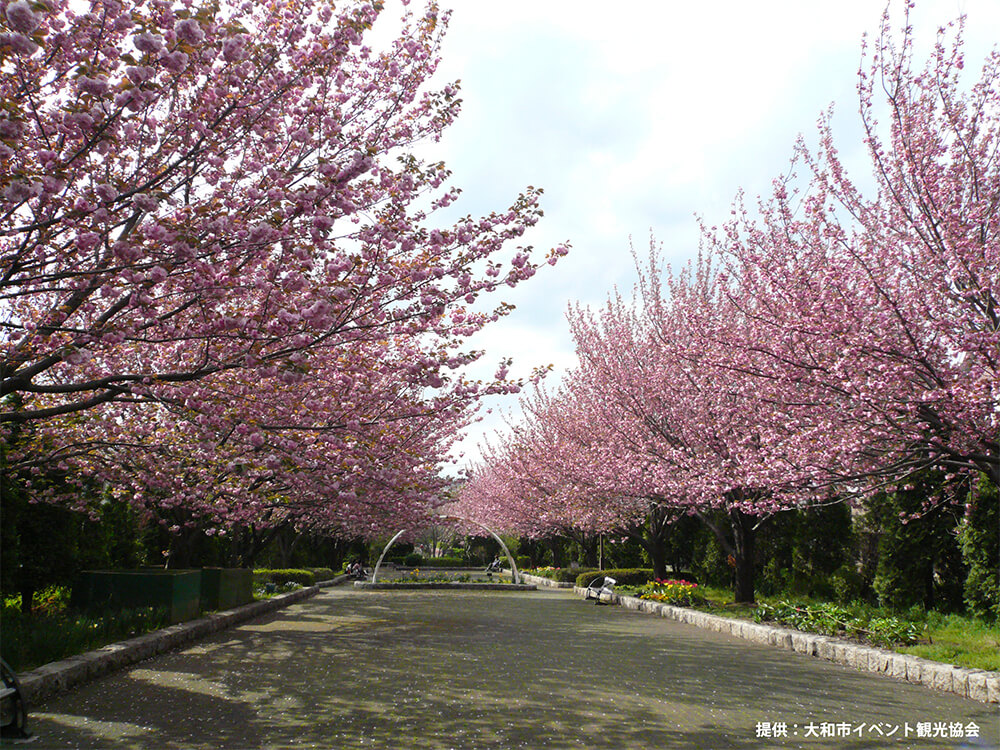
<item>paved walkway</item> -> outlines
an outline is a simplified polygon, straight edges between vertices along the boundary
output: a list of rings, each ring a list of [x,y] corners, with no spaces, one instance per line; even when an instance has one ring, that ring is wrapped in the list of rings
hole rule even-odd
[[[284,610],[81,687],[35,708],[29,720],[36,737],[23,748],[366,748],[706,748],[824,748],[995,747],[1000,744],[1000,717],[995,706],[986,705],[616,607],[597,607],[566,592],[383,592],[336,588]],[[917,738],[917,731],[940,732],[962,737]],[[968,737],[971,722],[978,726],[980,738]]]

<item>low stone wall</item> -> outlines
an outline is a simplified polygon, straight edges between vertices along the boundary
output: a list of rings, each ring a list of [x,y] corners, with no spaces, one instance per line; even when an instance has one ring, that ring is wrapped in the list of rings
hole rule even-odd
[[[319,592],[318,585],[300,589],[242,606],[171,626],[123,641],[113,643],[92,651],[47,664],[18,675],[22,696],[29,707],[47,698],[67,690],[79,684],[162,653],[188,644],[201,638],[313,596]],[[332,585],[335,579],[325,583]]]
[[[522,580],[535,585],[545,587],[566,589],[575,588],[574,582],[559,582],[542,576],[538,576],[522,573],[520,573]]]
[[[629,609],[646,612],[758,643],[777,647],[853,667],[860,670],[884,675],[981,702],[1000,703],[1000,672],[968,669],[827,636],[813,634],[761,623],[723,617],[691,609],[614,594],[611,601]],[[575,593],[584,597],[587,589],[574,587]]]

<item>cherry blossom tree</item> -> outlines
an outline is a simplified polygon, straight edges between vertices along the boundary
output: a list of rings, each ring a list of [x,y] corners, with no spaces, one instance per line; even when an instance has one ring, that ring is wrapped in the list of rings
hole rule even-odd
[[[582,366],[568,374],[562,386],[553,394],[539,388],[521,400],[523,417],[497,447],[486,449],[483,462],[472,474],[459,497],[468,516],[487,519],[498,527],[524,535],[542,537],[556,534],[574,540],[596,560],[598,535],[611,533],[635,538],[648,552],[657,576],[666,577],[665,540],[678,515],[659,498],[649,483],[650,457],[635,445],[641,437],[604,388],[589,388],[587,366]]]
[[[808,388],[814,399],[814,420],[828,424],[827,443],[863,444],[867,465],[846,464],[841,479],[862,486],[881,481],[898,482],[931,466],[957,473],[986,473],[995,484],[1000,478],[999,408],[1000,400],[1000,142],[1000,51],[991,51],[975,84],[963,85],[962,22],[941,31],[934,52],[922,68],[914,59],[913,31],[907,25],[896,43],[887,16],[858,86],[874,187],[870,195],[846,173],[834,144],[829,118],[824,119],[816,154],[800,142],[796,156],[811,180],[800,195],[782,180],[755,219],[738,203],[735,217],[712,242],[739,282],[739,299],[732,297],[756,329],[733,349],[754,354],[762,365],[750,373],[759,381],[778,379]]]
[[[887,15],[873,52],[859,75],[860,111],[872,164],[874,194],[868,195],[848,176],[834,145],[829,117],[822,119],[818,152],[798,144],[794,166],[806,168],[807,183],[796,193],[794,176],[776,182],[774,195],[753,216],[740,199],[722,232],[705,227],[705,254],[683,272],[673,275],[654,259],[642,276],[634,304],[614,296],[600,312],[572,309],[570,317],[581,366],[567,378],[562,407],[576,414],[566,419],[588,426],[571,443],[584,451],[578,460],[560,456],[566,475],[548,480],[547,501],[561,501],[559,481],[575,489],[600,487],[590,500],[642,493],[675,510],[707,516],[706,510],[723,509],[731,521],[731,535],[714,528],[735,562],[737,600],[752,600],[753,531],[759,519],[782,509],[828,501],[831,492],[861,495],[888,484],[902,485],[932,466],[967,475],[983,472],[995,483],[1000,477],[1000,400],[998,290],[1000,279],[1000,172],[998,139],[1000,52],[990,53],[977,83],[964,88],[961,24],[941,31],[934,53],[922,70],[914,61],[913,32],[906,23],[897,43]]]
[[[540,218],[537,190],[529,189],[506,210],[435,227],[431,217],[459,197],[443,164],[422,162],[410,147],[423,140],[437,139],[459,111],[457,86],[427,91],[448,17],[433,4],[402,19],[398,36],[382,51],[365,46],[365,35],[380,18],[383,4],[298,1],[225,3],[95,0],[86,6],[63,0],[43,6],[19,0],[2,5],[0,155],[0,364],[5,441],[23,424],[32,424],[32,442],[10,446],[7,465],[29,473],[47,462],[107,479],[142,504],[184,509],[221,525],[277,512],[362,532],[431,500],[438,488],[437,465],[479,394],[517,389],[517,382],[471,383],[460,372],[481,353],[465,350],[464,339],[509,310],[502,302],[486,313],[471,311],[478,299],[533,276],[532,248],[505,249]],[[549,263],[567,250],[550,251]]]

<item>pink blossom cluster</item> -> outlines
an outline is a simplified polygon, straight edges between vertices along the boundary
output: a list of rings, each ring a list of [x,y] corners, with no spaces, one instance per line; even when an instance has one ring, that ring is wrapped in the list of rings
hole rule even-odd
[[[580,363],[555,394],[539,391],[523,400],[525,418],[503,443],[489,448],[460,496],[465,513],[523,533],[552,533],[568,526],[595,529],[629,525],[652,509],[673,514],[725,510],[733,529],[719,537],[744,574],[756,519],[778,511],[906,484],[912,474],[930,467],[944,468],[958,479],[981,473],[1000,483],[1000,52],[993,50],[974,85],[962,86],[961,35],[945,33],[923,69],[913,59],[912,33],[907,23],[898,43],[886,17],[878,45],[859,75],[858,89],[875,190],[869,195],[850,179],[833,143],[829,119],[823,118],[816,152],[799,143],[791,172],[804,171],[806,184],[780,179],[754,215],[738,199],[731,220],[720,228],[706,226],[700,257],[678,273],[664,267],[653,247],[631,300],[616,294],[598,311],[571,307],[569,317]]]
[[[24,474],[35,499],[46,499],[41,478],[53,471],[82,483],[102,480],[149,512],[181,511],[219,526],[289,522],[366,534],[422,515],[442,490],[438,467],[482,394],[518,391],[503,369],[493,382],[470,381],[461,371],[480,354],[468,351],[464,340],[510,310],[490,296],[533,276],[539,261],[528,247],[510,247],[540,218],[539,191],[530,188],[503,211],[438,226],[433,213],[457,198],[445,165],[416,159],[410,145],[439,138],[460,111],[456,85],[429,90],[448,16],[431,3],[422,12],[406,11],[399,36],[380,52],[363,44],[382,4],[287,0],[200,5],[190,0],[98,0],[89,4],[53,0],[45,4],[6,2],[0,23],[0,98],[0,371],[3,377],[0,411],[9,465]],[[560,246],[545,257],[552,262],[566,252]]]

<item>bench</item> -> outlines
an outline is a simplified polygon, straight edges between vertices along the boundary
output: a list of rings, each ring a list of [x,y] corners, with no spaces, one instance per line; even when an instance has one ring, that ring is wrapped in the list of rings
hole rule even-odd
[[[7,738],[25,738],[29,736],[26,728],[27,720],[27,712],[21,691],[15,675],[6,663],[0,659],[0,677],[2,677],[2,688],[0,688],[0,736]]]
[[[613,600],[613,590],[616,583],[616,579],[606,576],[599,576],[592,580],[585,592],[585,600],[594,599],[596,604],[610,604]]]

